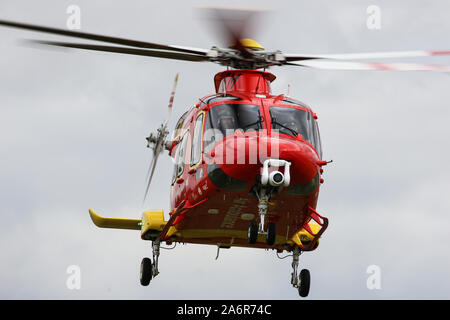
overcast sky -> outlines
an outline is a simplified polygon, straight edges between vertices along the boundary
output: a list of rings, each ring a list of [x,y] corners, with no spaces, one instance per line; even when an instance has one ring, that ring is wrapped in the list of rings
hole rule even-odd
[[[162,209],[168,212],[172,163],[166,154],[160,159],[145,207],[142,203],[146,182],[145,178],[151,155],[144,138],[163,121],[175,73],[180,73],[171,128],[182,113],[205,95],[214,92],[212,77],[224,68],[214,64],[186,62],[103,53],[36,49],[23,46],[19,39],[63,39],[43,34],[0,28],[0,206],[2,221],[0,225],[0,299],[299,299],[298,292],[290,285],[291,257],[280,261],[272,251],[234,248],[222,251],[217,262],[215,246],[179,245],[172,251],[162,250],[159,262],[160,274],[147,288],[139,285],[139,268],[142,257],[151,255],[151,243],[142,241],[138,231],[99,229],[92,224],[87,210],[92,207],[102,216],[140,218],[143,210]],[[326,167],[317,210],[330,219],[330,226],[321,239],[319,249],[300,256],[300,268],[310,268],[312,279],[310,299],[449,299],[450,179],[448,139],[450,135],[450,74],[414,72],[326,71],[286,67],[270,69],[277,77],[273,84],[274,93],[286,93],[289,83],[291,96],[309,104],[318,114],[325,159],[334,161]],[[279,49],[287,53],[336,53],[405,50],[449,50],[450,4],[446,1],[289,1],[193,1],[50,1],[0,0],[0,19],[66,28],[68,6],[74,4],[81,8],[81,31],[163,43],[205,48],[224,44],[212,29],[210,21],[201,20],[193,7],[202,5],[227,5],[270,10],[254,37],[267,49]],[[369,5],[377,5],[381,10],[381,30],[369,30],[366,25]],[[67,289],[67,267],[77,265],[81,271],[81,289]],[[381,289],[367,289],[367,267],[377,265],[381,272]],[[450,64],[450,56],[401,60],[409,62]]]

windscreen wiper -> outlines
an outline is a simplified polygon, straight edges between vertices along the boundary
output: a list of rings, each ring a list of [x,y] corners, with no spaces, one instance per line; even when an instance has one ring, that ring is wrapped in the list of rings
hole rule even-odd
[[[262,116],[258,116],[258,120],[256,122],[248,124],[244,126],[243,126],[242,130],[246,131],[245,130],[245,129],[251,126],[258,125],[258,129],[263,129],[263,118]]]
[[[295,130],[283,125],[278,122],[277,122],[275,118],[272,118],[271,123],[273,128],[273,124],[277,125],[287,130],[288,130],[296,137],[298,136],[298,132],[296,131]]]

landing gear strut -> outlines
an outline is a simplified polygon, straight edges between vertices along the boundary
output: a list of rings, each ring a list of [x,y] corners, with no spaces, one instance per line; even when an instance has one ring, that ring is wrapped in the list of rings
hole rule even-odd
[[[263,197],[259,197],[258,207],[259,221],[258,225],[256,221],[252,221],[249,226],[248,235],[248,240],[250,244],[254,244],[257,242],[257,238],[259,234],[266,235],[266,243],[271,246],[275,244],[276,236],[276,226],[274,222],[268,222],[267,227],[267,233],[264,229],[265,223],[265,218],[267,213],[268,207],[268,196],[263,193]]]
[[[152,278],[156,277],[159,273],[158,268],[158,261],[160,253],[160,241],[161,240],[157,239],[152,242],[152,249],[153,263],[151,259],[146,257],[142,259],[140,270],[140,283],[144,286],[148,286]]]
[[[259,221],[258,230],[255,230],[256,221],[251,221],[248,232],[248,239],[250,244],[255,244],[257,240],[258,234],[266,236],[266,243],[270,246],[274,246],[276,239],[276,227],[274,222],[267,222],[267,231],[264,230],[267,211],[270,197],[273,193],[277,193],[280,188],[290,186],[290,167],[291,163],[285,160],[279,159],[266,159],[264,162],[261,175],[261,179],[257,181],[255,185],[252,189],[253,194],[258,198],[258,209]],[[284,174],[279,171],[279,167],[284,167]],[[269,170],[269,166],[274,168]]]
[[[310,287],[310,273],[308,269],[302,269],[299,276],[298,273],[299,257],[301,253],[300,248],[296,247],[293,252],[293,261],[292,263],[293,271],[291,275],[291,283],[295,289],[297,288],[301,297],[307,297],[309,293]]]

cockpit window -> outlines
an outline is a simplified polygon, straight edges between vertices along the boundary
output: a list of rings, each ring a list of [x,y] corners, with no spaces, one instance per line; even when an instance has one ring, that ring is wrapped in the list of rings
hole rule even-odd
[[[172,140],[174,140],[180,133],[187,115],[188,113],[188,111],[186,111],[180,118],[177,123],[174,130]]]
[[[241,100],[243,99],[232,95],[226,94],[218,94],[211,97],[204,99],[206,100],[201,100],[201,102],[200,107],[206,104],[208,104],[221,101],[236,101]]]
[[[305,110],[292,107],[270,107],[270,111],[272,127],[273,129],[278,130],[279,133],[294,136],[301,134],[302,138],[315,147],[318,152],[320,148],[320,143],[318,137],[315,120],[312,114]]]
[[[239,129],[245,132],[254,131],[258,131],[263,129],[263,118],[261,114],[259,106],[255,105],[239,104],[223,104],[212,107],[209,111],[206,121],[204,140],[204,144],[205,152],[209,152],[214,144],[222,139],[226,136],[233,134],[238,129]]]
[[[289,97],[285,97],[283,100],[283,103],[291,104],[293,105],[297,105],[303,107],[307,107],[307,104],[304,103],[300,101]]]
[[[183,137],[176,147],[175,156],[174,169],[173,171],[172,184],[174,184],[177,178],[181,176],[183,174],[185,163],[186,165],[185,159],[187,148],[187,142],[189,139],[189,130],[188,130],[184,133]]]
[[[236,129],[241,129],[243,131],[257,131],[263,129],[263,123],[259,107],[255,105],[237,104],[224,104],[210,108],[209,115],[210,126],[214,129],[220,130],[224,136],[234,133]]]

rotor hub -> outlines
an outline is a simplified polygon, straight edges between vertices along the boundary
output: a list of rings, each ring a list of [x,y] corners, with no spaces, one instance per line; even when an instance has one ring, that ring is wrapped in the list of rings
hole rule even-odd
[[[240,45],[248,49],[256,51],[260,51],[265,50],[259,43],[252,39],[246,38],[244,39],[240,39],[239,41]],[[229,46],[229,48],[233,49],[237,49],[238,47],[238,46],[235,42],[235,44]]]

